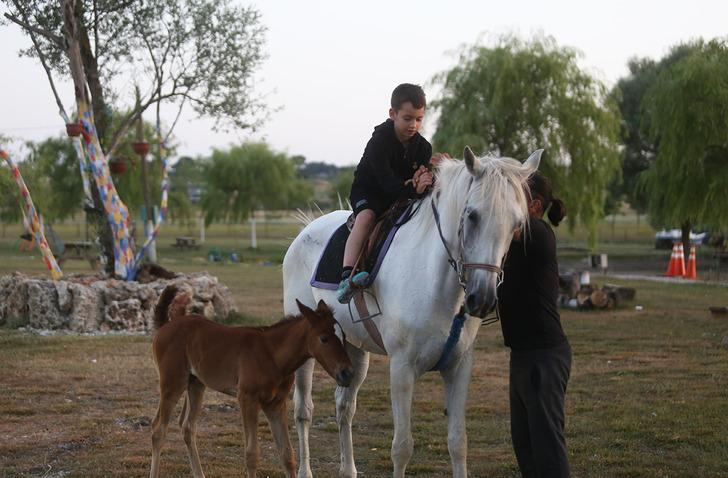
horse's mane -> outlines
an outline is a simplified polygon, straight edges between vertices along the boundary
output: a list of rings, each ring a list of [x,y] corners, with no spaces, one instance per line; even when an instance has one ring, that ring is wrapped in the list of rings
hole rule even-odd
[[[527,217],[527,199],[525,191],[527,180],[522,171],[522,163],[512,158],[488,155],[476,159],[480,165],[476,186],[492,210],[491,218],[503,214],[509,206],[505,200],[508,186],[512,186],[516,194],[517,206],[522,212],[524,217]],[[468,190],[472,177],[463,160],[443,159],[435,173],[436,177],[435,188],[433,195],[439,196],[438,207],[442,216],[459,217],[465,205],[466,195],[462,193]]]

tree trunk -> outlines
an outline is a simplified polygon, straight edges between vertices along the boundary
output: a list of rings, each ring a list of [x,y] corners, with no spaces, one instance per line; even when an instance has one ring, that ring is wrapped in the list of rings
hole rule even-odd
[[[687,265],[691,242],[690,239],[691,226],[691,222],[688,220],[683,223],[681,227],[681,233],[683,246],[684,258],[684,263]]]
[[[64,35],[68,45],[67,52],[71,74],[74,84],[76,101],[82,101],[87,104],[87,93],[85,87],[87,81],[84,64],[81,53],[77,16],[81,12],[74,0],[60,0],[60,11],[64,18]],[[101,200],[95,180],[92,189],[94,211],[87,211],[87,219],[91,222],[98,238],[102,252],[106,260],[105,271],[112,278],[115,274],[115,260],[113,238],[113,232],[104,205]],[[100,141],[101,132],[97,128],[97,135]],[[98,71],[96,77],[98,81]],[[88,38],[86,34],[86,42]]]
[[[152,207],[152,199],[149,193],[149,163],[147,163],[147,155],[140,153],[142,184],[142,196],[144,199],[144,242],[154,231],[154,207]],[[136,129],[136,141],[139,143],[144,143],[144,123],[141,113],[137,119]],[[150,261],[156,263],[157,261],[157,246],[153,240],[147,251],[147,255]],[[141,102],[141,95],[138,88],[136,88],[136,108],[140,110]]]
[[[254,210],[251,214],[250,220],[251,226],[251,248],[253,249],[257,249],[257,242],[256,223],[255,212]]]
[[[100,79],[97,60],[92,51],[87,29],[83,21],[83,2],[77,2],[75,11],[75,15],[82,61],[84,68],[85,77],[90,91],[92,108],[99,141],[104,149],[108,147],[105,143],[105,137],[108,126],[107,110],[103,90]]]

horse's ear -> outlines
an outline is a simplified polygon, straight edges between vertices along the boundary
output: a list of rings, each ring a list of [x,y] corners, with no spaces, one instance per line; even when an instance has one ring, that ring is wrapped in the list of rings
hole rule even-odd
[[[534,151],[523,164],[524,171],[529,175],[537,170],[540,163],[540,159],[544,149],[539,149]]]
[[[480,165],[476,157],[472,151],[469,146],[466,146],[463,154],[465,163],[468,170],[471,174],[475,175],[478,171]]]
[[[301,303],[298,299],[296,299],[296,303],[302,315],[308,319],[311,320],[312,317],[315,316],[315,312],[311,309],[305,305]]]
[[[326,314],[330,314],[331,310],[327,304],[323,299],[322,299],[318,302],[316,311],[320,313]]]

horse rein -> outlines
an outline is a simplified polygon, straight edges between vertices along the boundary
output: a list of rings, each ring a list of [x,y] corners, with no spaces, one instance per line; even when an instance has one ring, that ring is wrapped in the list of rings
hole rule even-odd
[[[439,190],[435,197],[431,199],[431,205],[439,236],[448,256],[448,262],[457,274],[459,283],[463,290],[466,291],[466,284],[465,275],[468,269],[480,269],[495,273],[498,277],[498,286],[503,282],[503,271],[501,266],[485,263],[478,263],[464,262],[463,257],[464,246],[463,227],[463,214],[460,215],[460,220],[458,230],[458,239],[460,243],[460,251],[458,259],[454,259],[446,240],[442,232],[439,212],[434,201],[439,198]]]

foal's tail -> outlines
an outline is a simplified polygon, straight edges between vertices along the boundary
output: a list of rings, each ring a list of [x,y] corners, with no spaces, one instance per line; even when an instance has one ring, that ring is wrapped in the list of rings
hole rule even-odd
[[[158,330],[169,321],[169,311],[170,305],[176,297],[178,290],[176,285],[173,284],[166,287],[161,294],[155,307],[153,322],[154,326],[154,329]]]
[[[171,319],[185,315],[186,308],[191,299],[189,291],[178,295],[179,289],[176,284],[169,284],[163,291],[159,298],[155,309],[153,321],[154,329],[157,330],[163,326]]]

